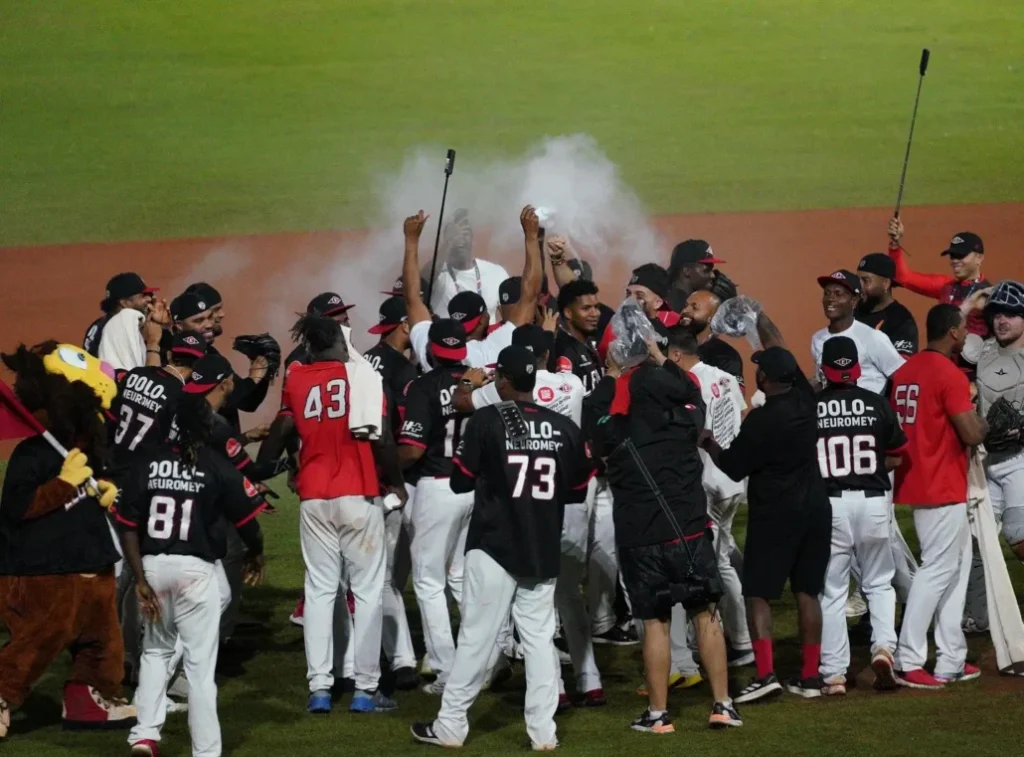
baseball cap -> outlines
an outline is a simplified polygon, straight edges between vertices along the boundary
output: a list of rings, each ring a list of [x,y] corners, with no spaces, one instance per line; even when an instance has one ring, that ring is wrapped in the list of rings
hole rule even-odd
[[[307,314],[316,314],[330,317],[344,312],[355,306],[353,305],[346,305],[338,294],[331,292],[325,292],[318,295],[311,300],[307,307]]]
[[[172,336],[170,351],[175,354],[182,354],[200,358],[207,354],[207,343],[203,335],[196,331],[187,330],[176,333]]]
[[[713,265],[727,262],[715,257],[710,245],[707,241],[699,239],[690,239],[677,244],[671,253],[670,264],[673,268],[680,268],[686,266],[701,264]]]
[[[829,339],[824,343],[821,361],[822,372],[830,383],[854,383],[861,377],[861,370],[856,343],[848,337],[842,336],[836,336]]]
[[[836,284],[845,288],[856,296],[860,296],[862,292],[860,278],[854,273],[844,269],[840,269],[827,276],[821,276],[817,280],[822,289],[831,284]]]
[[[452,297],[448,304],[449,317],[461,323],[467,335],[478,325],[486,310],[486,305],[481,295],[471,291],[462,291]]]
[[[391,296],[403,296],[404,284],[403,276],[400,274],[396,279],[391,290],[389,291],[382,291],[379,293]],[[421,296],[425,294],[427,290],[427,279],[421,277],[420,282],[420,290]]]
[[[205,394],[213,389],[233,374],[232,366],[226,358],[218,354],[207,354],[195,362],[190,376],[184,387],[184,392],[192,394]]]
[[[973,252],[984,254],[984,248],[982,240],[978,235],[968,231],[963,231],[956,234],[951,240],[948,248],[940,254],[944,256],[947,255],[955,259],[961,259]]]
[[[645,287],[660,297],[664,298],[669,288],[668,273],[660,266],[653,263],[647,263],[633,270],[629,283],[629,285],[641,286]]]
[[[510,345],[499,353],[495,371],[501,376],[509,380],[517,391],[532,391],[536,381],[536,356],[531,350],[524,346],[518,345]]]
[[[753,353],[751,357],[752,362],[759,366],[769,380],[783,382],[792,382],[799,370],[795,357],[787,350],[778,346],[773,346]]]
[[[554,345],[553,334],[536,324],[528,323],[514,329],[511,339],[511,344],[524,347],[532,352],[536,357],[551,351]]]
[[[856,270],[859,272],[873,274],[892,281],[893,286],[900,286],[895,282],[896,272],[896,267],[895,262],[886,253],[872,253],[862,258]]]
[[[172,317],[175,321],[181,321],[204,312],[210,309],[213,306],[194,292],[186,292],[173,299],[170,305],[170,310]]]
[[[436,356],[444,359],[460,361],[465,359],[467,354],[466,343],[466,334],[465,330],[460,322],[451,318],[443,318],[435,321],[430,325],[428,335],[431,352]]]
[[[517,303],[521,298],[522,276],[514,276],[506,279],[499,285],[499,303],[502,305],[508,305]]]
[[[403,298],[399,296],[392,296],[382,302],[379,308],[379,323],[369,329],[367,333],[381,335],[388,334],[403,322],[407,321],[407,313],[406,304]]]
[[[104,302],[112,302],[141,294],[147,294],[157,292],[158,288],[147,286],[141,276],[133,272],[124,272],[116,275],[109,280],[106,285]]]
[[[194,293],[207,303],[208,307],[211,308],[222,303],[222,297],[218,290],[211,285],[205,282],[197,282],[187,287],[185,292]]]

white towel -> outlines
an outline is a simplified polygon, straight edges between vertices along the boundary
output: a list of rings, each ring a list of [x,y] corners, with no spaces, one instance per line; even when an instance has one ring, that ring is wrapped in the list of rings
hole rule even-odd
[[[142,313],[133,309],[123,309],[110,319],[103,329],[98,350],[99,359],[108,363],[116,370],[128,371],[144,365],[146,361],[146,345],[141,332],[141,324],[145,317]]]
[[[968,478],[969,488],[969,504],[968,509],[972,534],[977,541],[984,565],[990,635],[995,649],[998,669],[1007,674],[1024,675],[1024,624],[1008,572],[1000,543],[998,530],[989,497],[983,462],[985,455],[982,447],[971,458]]]
[[[348,346],[349,360],[346,364],[350,384],[349,393],[349,426],[354,436],[374,440],[379,439],[383,429],[383,404],[384,400],[382,379],[380,375],[372,366],[354,347],[351,340],[351,328],[342,325],[342,331]]]

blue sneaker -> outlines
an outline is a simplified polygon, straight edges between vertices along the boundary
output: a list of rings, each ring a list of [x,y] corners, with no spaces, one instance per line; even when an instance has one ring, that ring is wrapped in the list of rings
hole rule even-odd
[[[307,708],[308,712],[312,714],[327,714],[331,712],[331,695],[330,691],[325,690],[321,690],[312,693],[309,698]]]
[[[350,712],[357,713],[387,712],[396,710],[398,706],[394,700],[382,694],[379,690],[373,693],[360,690],[357,690],[354,695],[349,708]]]

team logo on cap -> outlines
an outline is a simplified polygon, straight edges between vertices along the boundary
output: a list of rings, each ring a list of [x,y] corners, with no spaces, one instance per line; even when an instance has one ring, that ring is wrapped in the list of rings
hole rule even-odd
[[[841,271],[837,271],[832,274],[831,273],[831,278],[841,280],[845,279],[844,275]]]
[[[704,257],[713,257],[713,252],[711,247],[709,243],[703,256]]]
[[[333,305],[340,304],[342,301],[340,297],[336,295],[330,298],[328,302],[329,305]]]
[[[534,366],[532,365],[528,365],[527,364],[526,369],[527,374],[532,374],[534,370]]]
[[[111,293],[109,289],[108,289],[106,290],[105,291],[105,299],[110,299],[111,295]]]
[[[549,387],[539,387],[537,394],[538,398],[541,402],[547,403],[552,402],[555,396],[553,390]]]
[[[503,302],[508,302],[509,300],[509,294],[506,292],[502,294],[501,298]]]
[[[184,343],[191,346],[198,346],[199,344],[198,339],[190,335],[183,338]]]
[[[867,258],[863,258],[860,262],[859,264],[859,268],[864,268],[867,264]]]
[[[456,320],[460,320],[460,321],[466,318],[466,314],[461,312],[456,312],[458,313],[451,313],[451,317]]]
[[[381,322],[385,321],[386,317],[386,315],[382,313],[380,313],[379,316],[379,321]]]
[[[951,241],[950,244],[963,244],[964,242],[963,238],[959,236],[954,236]]]
[[[207,308],[206,303],[202,301],[199,301],[197,305],[200,310],[206,310]]]
[[[193,381],[197,382],[203,379],[202,375],[197,372],[193,371],[192,375],[191,377]]]
[[[446,337],[441,341],[445,344],[451,347],[458,345],[460,340],[455,337]]]
[[[630,278],[630,283],[633,284],[637,283],[639,279],[639,275],[635,274]]]
[[[845,368],[852,364],[854,361],[849,358],[843,357],[834,361],[837,366],[841,368]]]

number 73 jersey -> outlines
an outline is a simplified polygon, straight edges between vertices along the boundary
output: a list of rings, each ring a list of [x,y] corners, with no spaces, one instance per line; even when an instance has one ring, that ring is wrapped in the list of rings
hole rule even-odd
[[[818,441],[817,446],[819,468],[831,495],[840,491],[891,490],[890,478],[885,466],[885,456],[899,456],[908,443],[899,421],[886,397],[854,385],[829,385],[818,395],[817,410]]]
[[[452,461],[471,413],[457,413],[452,406],[452,400],[457,384],[466,370],[465,365],[438,367],[412,381],[406,389],[405,416],[397,443],[421,448],[425,451],[406,480],[414,481],[420,478],[450,478],[452,469]]]

